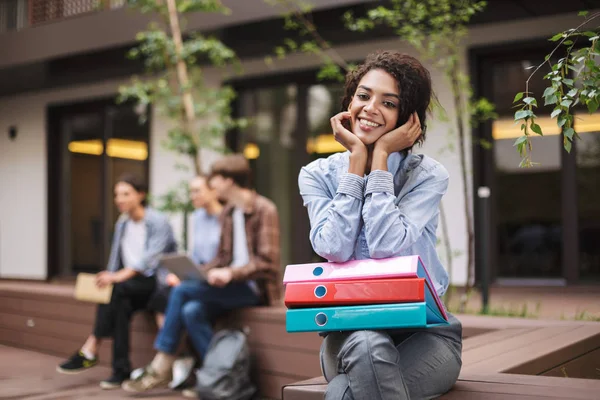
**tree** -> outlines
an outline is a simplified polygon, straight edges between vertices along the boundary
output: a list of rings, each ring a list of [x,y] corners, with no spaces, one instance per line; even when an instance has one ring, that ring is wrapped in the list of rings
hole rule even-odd
[[[571,151],[573,139],[579,137],[575,129],[572,111],[579,104],[585,106],[590,115],[598,110],[600,102],[600,66],[598,61],[600,56],[600,25],[590,28],[593,21],[599,19],[600,11],[590,15],[587,11],[583,11],[578,14],[584,17],[584,21],[578,26],[556,34],[548,40],[559,43],[545,58],[544,62],[537,66],[525,83],[525,91],[516,94],[514,101],[518,109],[515,113],[514,118],[516,122],[520,122],[523,135],[516,140],[515,144],[522,158],[521,166],[528,167],[534,165],[531,158],[532,147],[530,139],[532,133],[543,136],[542,128],[534,121],[537,117],[534,111],[538,106],[536,94],[529,91],[529,81],[546,64],[550,70],[543,78],[549,82],[543,93],[544,106],[555,106],[550,117],[556,120],[557,126],[563,131],[563,145],[567,153]],[[555,59],[555,54],[560,54],[562,49],[562,58]]]
[[[202,174],[201,150],[206,149],[224,152],[223,137],[229,129],[246,126],[247,120],[231,118],[231,103],[236,95],[231,87],[225,86],[215,88],[205,85],[201,63],[221,67],[240,67],[235,52],[216,38],[198,33],[181,33],[185,23],[184,15],[198,12],[227,14],[229,10],[218,0],[128,0],[129,6],[154,17],[147,31],[138,33],[136,37],[138,44],[128,52],[128,58],[142,60],[146,69],[143,77],[133,77],[131,85],[120,87],[119,101],[133,101],[147,109],[150,104],[173,123],[168,132],[168,138],[163,144],[165,148],[187,158],[188,163],[177,163],[176,168],[188,170],[192,164],[195,174]],[[192,209],[186,182],[180,182],[168,193],[158,198],[159,208],[165,211],[184,213],[184,248],[187,242],[187,215]]]
[[[466,145],[470,123],[476,123],[495,117],[494,106],[485,99],[474,100],[468,76],[463,71],[462,59],[463,45],[467,32],[467,25],[472,16],[484,9],[486,2],[469,0],[390,0],[389,5],[373,7],[364,16],[356,17],[349,12],[344,15],[346,27],[352,31],[367,32],[378,26],[389,27],[397,37],[413,46],[423,59],[427,60],[443,73],[451,88],[455,113],[450,122],[459,135],[456,139],[461,167],[461,178],[463,186],[464,208],[467,236],[467,294],[474,284],[474,232],[472,211],[468,180],[469,169],[467,164],[469,149]],[[303,51],[317,55],[322,61],[324,66],[319,73],[319,77],[336,79],[348,65],[340,62],[332,48],[318,33],[308,14],[309,8],[302,3],[286,0],[266,0],[286,8],[285,27],[297,31],[302,39],[300,44],[293,40],[285,39],[283,45],[275,48],[275,54],[279,57],[284,57],[288,52]],[[441,206],[441,220],[448,270],[452,273],[452,253],[444,210]],[[443,108],[437,107],[438,114],[443,115]],[[487,147],[488,143],[482,142],[480,144]],[[463,307],[467,297],[463,297]],[[467,114],[472,118],[464,118]]]

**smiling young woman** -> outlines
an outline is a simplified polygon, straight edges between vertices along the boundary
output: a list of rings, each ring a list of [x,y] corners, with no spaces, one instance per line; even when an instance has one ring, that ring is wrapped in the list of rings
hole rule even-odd
[[[332,262],[344,262],[352,259],[387,258],[408,255],[419,255],[428,269],[438,295],[443,295],[448,286],[448,276],[438,257],[435,246],[440,202],[448,187],[448,173],[442,165],[428,156],[412,154],[413,145],[424,142],[427,114],[433,95],[430,74],[419,61],[408,55],[390,51],[371,54],[365,62],[347,75],[341,112],[330,119],[335,139],[349,151],[312,162],[302,169],[299,176],[299,188],[311,222],[310,241],[316,253]],[[329,383],[326,395],[326,400],[390,400],[432,398],[447,392],[457,380],[461,368],[462,330],[460,322],[448,313],[450,323],[442,327],[414,330],[338,332],[326,335],[321,351],[322,370]]]

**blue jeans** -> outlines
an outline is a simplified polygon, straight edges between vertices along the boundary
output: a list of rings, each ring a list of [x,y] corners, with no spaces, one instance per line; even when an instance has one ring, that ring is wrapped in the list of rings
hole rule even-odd
[[[155,341],[155,349],[164,353],[173,354],[177,351],[183,329],[186,329],[192,344],[202,360],[206,354],[208,346],[213,335],[212,326],[212,321],[224,312],[243,307],[258,305],[259,301],[258,295],[250,288],[246,282],[234,282],[222,288],[214,287],[203,281],[189,280],[172,289],[169,298],[165,314],[165,322]]]
[[[383,331],[373,331],[337,332],[328,334],[323,343],[321,350],[321,366],[324,376],[329,383],[326,391],[325,400],[388,400],[429,399],[438,397],[450,390],[458,378],[462,364],[461,358],[462,346],[462,326],[454,316],[449,315],[449,325],[425,330],[387,332]]]

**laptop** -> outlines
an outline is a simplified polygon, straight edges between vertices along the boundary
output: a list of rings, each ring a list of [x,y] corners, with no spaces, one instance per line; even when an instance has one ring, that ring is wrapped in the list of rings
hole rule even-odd
[[[160,259],[160,264],[172,273],[176,275],[180,280],[206,280],[205,274],[198,267],[187,255],[174,253],[163,255]]]

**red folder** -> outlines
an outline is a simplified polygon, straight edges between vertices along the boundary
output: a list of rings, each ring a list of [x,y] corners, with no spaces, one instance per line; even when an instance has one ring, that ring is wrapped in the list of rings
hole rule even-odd
[[[393,303],[425,302],[425,278],[419,278],[399,279],[379,279],[344,281],[302,282],[291,282],[286,285],[284,302],[288,308],[330,306],[378,304]]]

